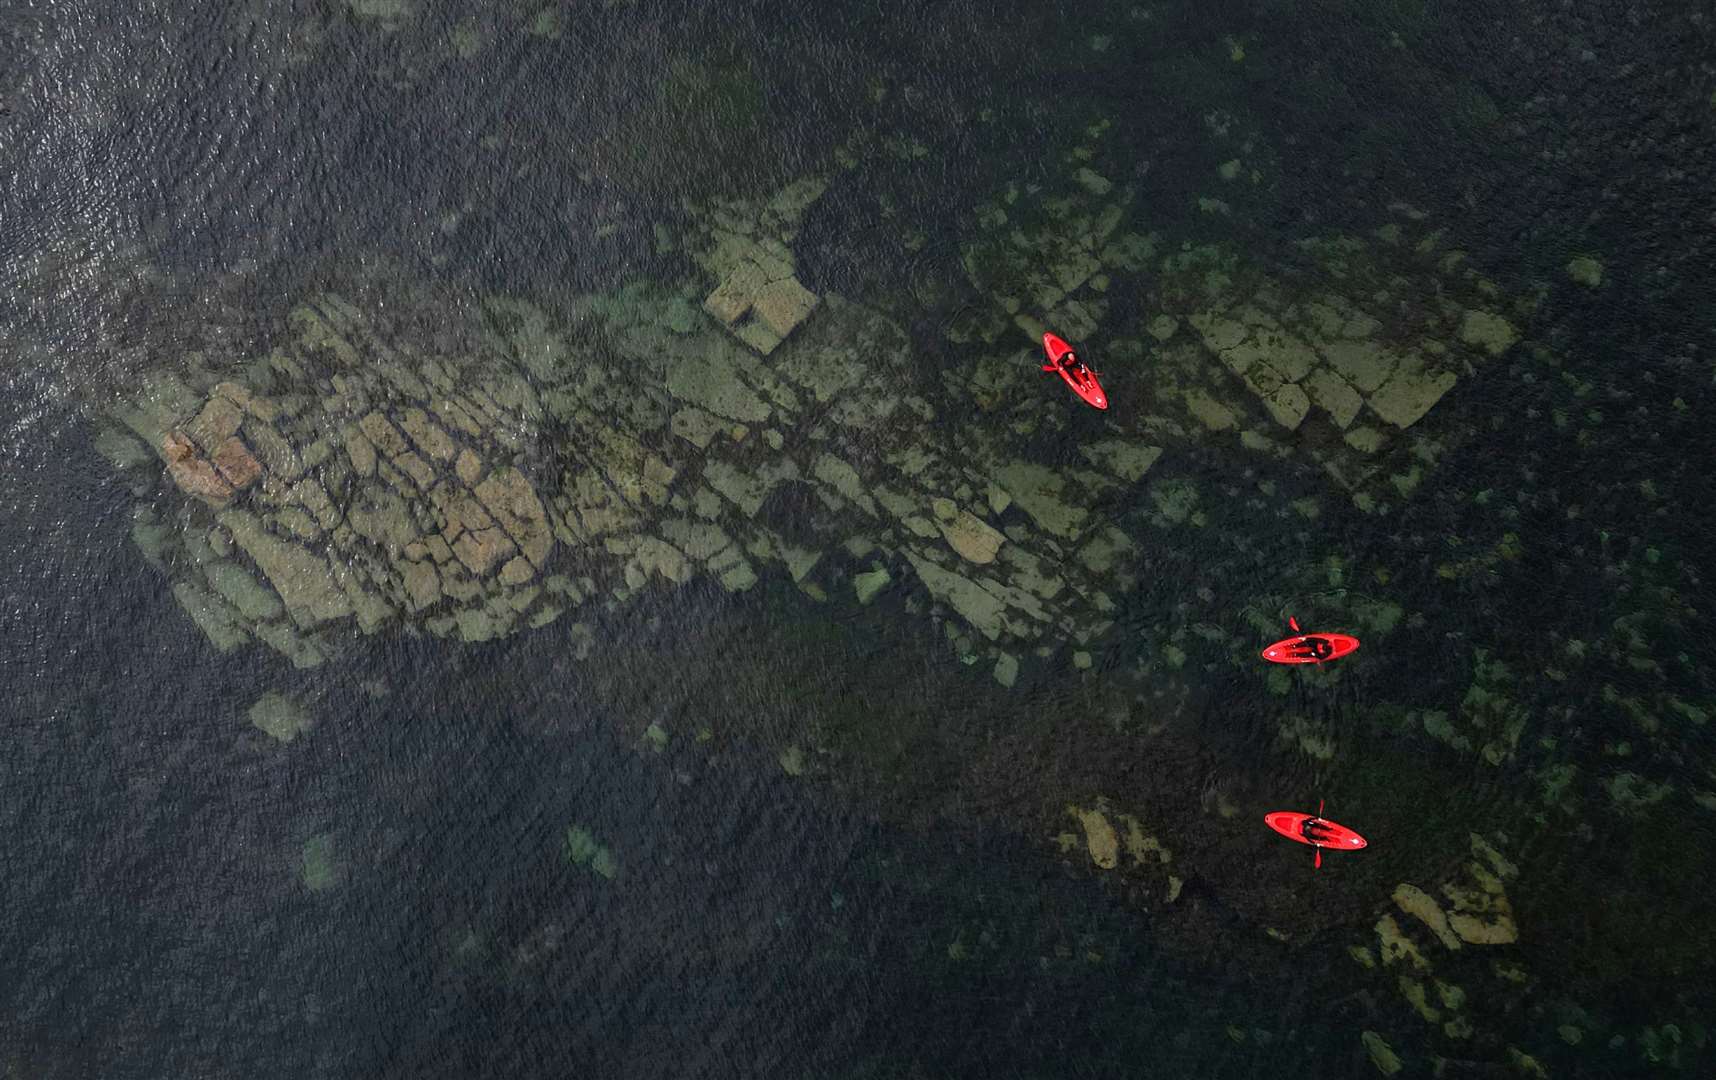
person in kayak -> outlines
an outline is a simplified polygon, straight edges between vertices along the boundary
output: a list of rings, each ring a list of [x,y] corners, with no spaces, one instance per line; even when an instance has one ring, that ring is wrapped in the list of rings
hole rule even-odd
[[[1326,659],[1333,654],[1334,646],[1332,642],[1325,638],[1311,635],[1303,638],[1291,647],[1290,654],[1296,658],[1308,658],[1319,662]]]
[[[1307,842],[1320,846],[1326,845],[1330,838],[1328,824],[1318,817],[1310,817],[1305,819],[1301,826],[1301,834]]]
[[[1061,358],[1060,363],[1065,367],[1068,373],[1076,379],[1089,372],[1088,368],[1080,358],[1073,351],[1069,351]]]

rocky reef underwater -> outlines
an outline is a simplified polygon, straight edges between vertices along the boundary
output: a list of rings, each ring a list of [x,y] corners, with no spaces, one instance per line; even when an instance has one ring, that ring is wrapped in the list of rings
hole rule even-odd
[[[1533,949],[1533,910],[1561,924],[1550,876],[1533,886],[1530,853],[1543,834],[1576,831],[1574,805],[1637,818],[1685,787],[1670,723],[1703,727],[1710,706],[1677,693],[1679,666],[1650,658],[1693,613],[1659,556],[1623,562],[1642,599],[1591,641],[1558,637],[1554,659],[1500,653],[1484,632],[1448,645],[1456,700],[1431,708],[1400,686],[1368,685],[1367,731],[1385,731],[1394,749],[1355,770],[1353,802],[1398,827],[1452,775],[1519,776],[1534,820],[1507,831],[1440,810],[1435,861],[1375,855],[1328,922],[1294,929],[1277,916],[1292,889],[1254,880],[1264,840],[1233,840],[1253,809],[1189,727],[1224,686],[1260,715],[1270,755],[1301,778],[1352,758],[1354,736],[1314,702],[1355,696],[1349,669],[1260,672],[1256,654],[1292,613],[1335,619],[1365,640],[1364,660],[1436,633],[1432,606],[1405,591],[1384,555],[1310,538],[1278,558],[1280,535],[1305,536],[1334,520],[1423,532],[1410,510],[1434,490],[1480,505],[1508,499],[1444,471],[1485,436],[1444,404],[1501,371],[1531,365],[1585,397],[1531,330],[1551,291],[1499,285],[1430,212],[1402,203],[1379,208],[1368,228],[1318,231],[1267,257],[1221,232],[1257,175],[1246,135],[1213,113],[1209,129],[1225,160],[1193,212],[1209,235],[1153,226],[1136,181],[1105,164],[1110,124],[1093,119],[1057,178],[997,184],[959,224],[957,295],[927,343],[910,307],[823,290],[801,266],[800,230],[841,175],[927,154],[911,138],[855,140],[818,171],[754,198],[707,197],[655,230],[656,252],[683,254],[684,278],[546,298],[487,293],[457,312],[436,310],[433,292],[389,287],[385,304],[336,288],[304,294],[252,354],[205,350],[153,359],[93,411],[97,445],[135,497],[131,536],[215,651],[267,650],[309,670],[401,636],[474,643],[553,633],[581,661],[598,645],[598,622],[700,590],[740,595],[770,581],[829,611],[886,604],[931,626],[996,695],[1060,679],[1089,689],[1091,718],[1009,805],[1009,823],[1050,858],[1102,880],[1170,946],[1286,968],[1310,951],[1333,955],[1344,1000],[1362,1016],[1351,1041],[1381,1075],[1456,1074],[1461,1067],[1545,1077],[1600,1061],[1669,1071],[1703,1053],[1708,1036],[1694,1004],[1646,1021],[1580,1003],[1561,978],[1576,959]],[[1603,778],[1573,762],[1529,686],[1562,682],[1583,663],[1628,666],[1641,681],[1604,683],[1609,704],[1638,723],[1621,772]],[[1482,542],[1400,541],[1450,595],[1478,603],[1523,548],[1511,521]],[[1045,328],[1099,348],[1113,408],[1095,420],[1037,370],[1035,347]],[[816,779],[862,738],[805,729],[775,749],[786,774]],[[600,886],[623,876],[624,853],[574,824],[564,856]],[[313,727],[287,693],[256,703],[251,722],[283,743]],[[1152,753],[1200,756],[1201,773],[1140,787],[1129,763]],[[307,889],[334,889],[351,869],[318,837],[302,852]],[[1259,1048],[1285,1037],[1264,1019],[1231,1018],[1226,1037]],[[1602,265],[1586,254],[1556,288],[1601,289]],[[1710,813],[1716,774],[1704,766],[1688,797]],[[899,219],[897,243],[909,251],[927,239]],[[976,963],[961,935],[946,963]],[[674,735],[652,724],[644,739],[660,750]]]
[[[1310,455],[1338,491],[1370,511],[1420,480],[1422,462],[1397,475],[1382,464],[1446,392],[1514,346],[1518,301],[1508,301],[1406,207],[1372,237],[1306,243],[1310,265],[1292,278],[1271,275],[1214,246],[1158,252],[1158,237],[1120,229],[1129,194],[1084,168],[1064,192],[1007,190],[982,209],[964,262],[985,304],[964,309],[946,333],[980,354],[970,370],[944,369],[933,403],[906,378],[912,344],[899,321],[837,295],[816,296],[793,275],[793,229],[824,183],[800,181],[761,205],[716,202],[687,239],[712,286],[701,302],[642,281],[610,296],[581,296],[556,313],[512,296],[483,299],[470,352],[450,353],[379,328],[354,304],[331,292],[304,300],[269,353],[247,358],[199,356],[141,375],[135,393],[113,407],[99,445],[141,495],[133,536],[172,577],[179,601],[218,649],[257,641],[311,667],[357,635],[413,630],[482,641],[703,577],[739,592],[772,565],[818,600],[843,591],[860,604],[902,579],[955,616],[961,652],[983,651],[1004,684],[1023,656],[1080,647],[1111,630],[1114,594],[1137,583],[1139,551],[1151,538],[1121,529],[1104,509],[1147,487],[1157,530],[1204,525],[1196,484],[1162,474],[1177,449],[1224,436],[1248,456],[1286,458],[1288,437],[1312,425],[1323,431]],[[1026,344],[1050,324],[1085,339],[1097,333],[1111,290],[1138,291],[1153,312],[1146,339],[1109,341],[1104,352],[1123,383],[1147,364],[1149,383],[1096,438],[1079,437],[1072,466],[1021,451],[1029,436],[1065,425],[1064,402],[1036,386]],[[802,490],[790,530],[760,514],[774,493]]]

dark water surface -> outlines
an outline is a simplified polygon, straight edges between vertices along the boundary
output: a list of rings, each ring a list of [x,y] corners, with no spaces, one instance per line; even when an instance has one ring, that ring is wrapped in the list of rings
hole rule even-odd
[[[843,1074],[869,1059],[886,1075],[907,1060],[954,1072],[1109,1067],[1123,1049],[1159,1060],[1139,1076],[1216,1067],[1179,1032],[1222,1040],[1215,1012],[1279,1006],[1245,985],[1220,986],[1155,951],[1091,883],[1035,858],[1018,837],[957,828],[920,836],[791,781],[754,746],[656,757],[625,738],[624,706],[677,728],[732,712],[835,707],[825,692],[784,704],[734,692],[726,670],[741,635],[786,666],[901,670],[931,643],[879,641],[873,628],[834,628],[832,653],[796,642],[791,623],[812,615],[755,604],[741,611],[680,605],[656,642],[641,626],[605,628],[622,665],[600,677],[575,670],[540,636],[463,654],[402,643],[373,651],[316,683],[318,727],[283,753],[242,722],[243,703],[289,674],[280,662],[213,658],[124,543],[125,501],[98,478],[102,466],[70,439],[20,448],[20,476],[65,482],[50,491],[28,478],[13,489],[35,513],[10,515],[6,529],[10,730],[6,754],[8,1067],[19,1076],[304,1075],[564,1075],[569,1062],[600,1076]],[[624,845],[619,880],[597,886],[569,874],[561,854],[568,821]],[[1119,938],[1110,979],[1040,968],[1035,950]],[[344,881],[327,895],[303,888],[299,850],[314,835],[333,836]],[[951,941],[979,936],[1003,962],[965,979],[940,964]],[[913,685],[954,700],[973,690],[935,667]],[[1262,1060],[1216,1041],[1216,1060],[1243,1075]],[[1055,1032],[1089,1030],[1106,1045],[1067,1047]]]
[[[1311,3],[702,5],[401,5],[394,28],[379,4],[13,4],[0,13],[0,643],[0,1077],[41,1077],[1327,1077],[1377,1074],[1361,1032],[1382,1032],[1412,1075],[1709,1075],[1716,1005],[1716,926],[1703,884],[1716,870],[1716,643],[1708,588],[1716,163],[1716,23],[1683,4],[1504,10],[1490,3]],[[153,356],[265,352],[282,313],[315,287],[421,280],[462,299],[499,289],[549,298],[685,273],[654,237],[711,194],[765,197],[865,130],[917,140],[926,154],[842,173],[808,215],[795,250],[807,285],[882,308],[914,334],[908,384],[939,405],[937,370],[970,359],[942,335],[964,307],[960,224],[999,186],[1054,178],[1090,117],[1102,115],[1166,245],[1222,242],[1286,268],[1312,231],[1372,229],[1390,202],[1427,207],[1502,290],[1545,299],[1516,352],[1438,406],[1433,476],[1391,515],[1366,515],[1341,497],[1318,520],[1264,518],[1241,497],[1260,479],[1229,440],[1188,448],[1173,467],[1204,490],[1210,530],[1148,549],[1085,673],[1028,664],[1011,689],[949,652],[941,624],[896,590],[871,606],[813,601],[777,576],[736,597],[704,581],[600,614],[591,658],[554,628],[475,645],[386,633],[307,673],[263,649],[215,652],[129,537],[135,499],[91,447],[92,413]],[[1491,956],[1470,945],[1424,979],[1443,1004],[1432,1021],[1354,957],[1401,881],[1432,888],[1468,862],[1472,832],[1507,838],[1520,940]],[[1283,602],[1333,619],[1374,592],[1420,617],[1337,675],[1279,690],[1200,655],[1158,687],[1131,674],[1180,628]],[[1169,848],[1223,853],[1188,869],[1178,908],[1054,845],[1090,791],[1148,810]],[[1324,797],[1364,821],[1373,849],[1325,872],[1232,824]],[[1206,136],[1217,115],[1252,132],[1270,178],[1223,215],[1196,209],[1223,157]],[[1521,748],[1499,765],[1448,750],[1410,713],[1466,706]],[[248,724],[251,702],[282,687],[309,707],[313,728],[282,746]],[[1085,413],[1016,445],[1062,466],[1106,429]],[[1288,714],[1339,735],[1332,757],[1282,753],[1275,734]],[[1333,486],[1297,460],[1264,477],[1291,497]],[[1459,1036],[1454,991],[1511,986]],[[1569,293],[1565,263],[1601,251],[1606,289]],[[573,827],[611,852],[610,875],[566,856]],[[1140,486],[1104,511],[1139,528],[1157,506]],[[1469,577],[1438,572],[1480,551],[1506,550]],[[1116,297],[1111,323],[1147,323],[1141,304]],[[1341,578],[1328,559],[1393,575]],[[815,731],[810,768],[784,766]]]

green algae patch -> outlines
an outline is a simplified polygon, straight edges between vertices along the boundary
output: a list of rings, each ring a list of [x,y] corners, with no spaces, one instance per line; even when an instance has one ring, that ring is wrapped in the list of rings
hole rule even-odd
[[[617,874],[617,861],[608,847],[599,843],[589,830],[579,825],[573,825],[566,830],[562,852],[568,863],[586,868],[611,881]]]

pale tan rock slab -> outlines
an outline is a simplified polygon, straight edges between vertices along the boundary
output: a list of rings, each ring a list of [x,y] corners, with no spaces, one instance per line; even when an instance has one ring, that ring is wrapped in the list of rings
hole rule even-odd
[[[769,284],[753,303],[755,314],[776,336],[784,340],[810,315],[819,302],[819,298],[794,278],[788,277]]]

